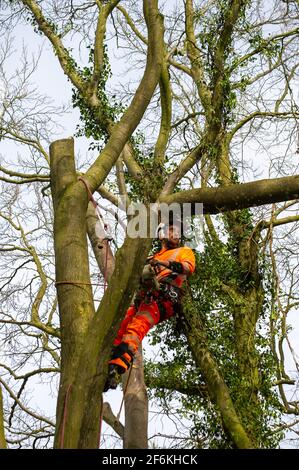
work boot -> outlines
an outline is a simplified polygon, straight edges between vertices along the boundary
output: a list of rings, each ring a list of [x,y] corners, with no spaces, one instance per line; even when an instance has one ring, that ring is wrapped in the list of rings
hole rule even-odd
[[[104,392],[110,389],[116,389],[118,384],[120,381],[120,375],[126,372],[130,366],[133,359],[133,353],[129,350],[128,343],[123,342],[118,345],[113,347],[111,355],[111,359],[109,360],[109,364],[108,375],[104,387]]]
[[[118,374],[122,374],[126,372],[130,366],[132,362],[133,358],[133,354],[129,349],[129,347],[127,343],[123,342],[118,345],[113,347],[113,348],[110,361],[109,360],[109,365],[114,365],[117,369]]]
[[[109,364],[109,366],[108,375],[104,386],[104,390],[102,391],[106,392],[110,389],[116,389],[119,382],[120,375],[119,375],[117,366],[116,366],[113,364]]]

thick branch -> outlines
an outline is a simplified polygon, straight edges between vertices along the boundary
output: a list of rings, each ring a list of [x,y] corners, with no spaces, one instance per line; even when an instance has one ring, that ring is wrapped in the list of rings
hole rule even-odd
[[[122,152],[123,158],[123,160],[131,176],[132,176],[136,179],[141,179],[142,177],[143,171],[142,169],[135,159],[133,155],[133,149],[131,144],[127,143],[126,144]]]
[[[38,329],[51,336],[53,336],[59,338],[61,337],[60,332],[58,328],[54,328],[50,326],[44,324],[40,322],[30,322],[11,320],[6,320],[0,319],[0,323],[17,325],[21,327],[24,326],[30,326]]]
[[[185,14],[187,42],[187,54],[190,61],[191,65],[192,76],[195,82],[201,102],[205,110],[208,112],[210,111],[211,99],[211,95],[210,91],[205,82],[204,77],[203,71],[202,60],[199,49],[196,44],[196,39],[194,29],[194,17],[193,0],[186,0],[185,7]]]
[[[223,89],[224,85],[223,77],[224,73],[225,62],[229,51],[229,47],[232,39],[233,30],[242,9],[247,2],[247,0],[233,0],[227,5],[227,9],[225,14],[223,26],[220,32],[219,37],[214,54],[214,85],[212,97],[212,104],[216,119],[220,119],[224,97]]]
[[[293,215],[295,216],[290,216],[279,219],[270,220],[270,221],[263,220],[257,225],[262,228],[260,229],[262,230],[273,226],[277,226],[284,225],[284,224],[298,222],[299,220],[299,215]]]
[[[105,199],[109,201],[116,206],[119,206],[120,202],[117,196],[116,196],[112,193],[105,187],[102,184],[98,189],[97,187],[97,192]]]
[[[205,151],[205,144],[204,138],[200,145],[194,148],[182,161],[174,171],[170,174],[162,191],[161,196],[165,197],[166,196],[171,194],[174,189],[176,185],[183,177],[201,158]]]
[[[111,135],[107,144],[98,158],[88,171],[86,177],[93,192],[102,183],[109,173],[127,142],[140,122],[156,88],[161,72],[161,68],[163,57],[161,53],[163,49],[163,22],[157,6],[157,0],[151,0],[144,3],[145,7],[145,16],[148,28],[148,43],[149,41],[146,67],[143,77],[131,103],[129,107],[119,122],[112,128]]]
[[[147,38],[142,35],[142,34],[137,28],[134,22],[124,7],[120,5],[118,5],[117,8],[124,16],[127,22],[127,23],[136,36],[137,37],[146,45],[148,44]]]
[[[155,148],[154,155],[155,161],[158,166],[163,165],[167,145],[170,133],[171,128],[172,106],[172,95],[171,90],[169,73],[166,60],[164,59],[161,72],[161,76],[159,84],[160,88],[161,112],[161,117],[160,128],[158,137]]]
[[[11,170],[7,169],[0,165],[0,171],[4,173],[9,176],[14,177],[22,178],[26,180],[27,179],[31,180],[34,179],[38,180],[45,181],[45,182],[50,181],[50,175],[48,174],[29,174],[18,172]]]
[[[91,202],[90,202],[88,206],[86,217],[87,227],[88,236],[91,243],[92,247],[98,266],[106,281],[109,280],[113,272],[115,264],[114,256],[109,243],[105,239],[106,236],[103,225],[99,219]]]
[[[169,204],[175,202],[181,204],[186,203],[190,203],[194,206],[195,203],[203,203],[203,209],[204,213],[216,214],[222,212],[230,211],[268,204],[276,202],[288,201],[299,197],[299,175],[270,179],[265,179],[242,184],[234,184],[216,188],[205,188],[182,191],[168,196],[161,195],[160,202],[165,202]]]
[[[3,182],[16,185],[27,184],[35,182],[45,182],[46,180],[42,178],[35,178],[29,179],[31,178],[23,179],[15,179],[3,177],[0,176],[0,181],[4,181]]]
[[[109,15],[113,10],[119,2],[121,0],[114,0],[102,6],[99,14],[95,36],[94,51],[94,66],[93,75],[90,84],[89,91],[96,104],[98,102],[97,95],[97,91],[103,69],[104,57],[104,42],[106,30],[106,23]]]
[[[103,418],[106,423],[112,428],[121,439],[123,439],[124,435],[124,427],[122,424],[113,413],[109,403],[105,402],[104,404],[103,402]]]
[[[207,384],[209,394],[212,401],[216,406],[221,416],[225,430],[230,437],[235,446],[240,449],[245,448],[254,448],[237,413],[233,403],[227,386],[208,347],[208,339],[205,332],[205,328],[199,314],[190,302],[185,304],[184,313],[184,326],[189,345],[195,361],[202,373]]]
[[[42,374],[43,373],[59,373],[61,369],[52,367],[53,368],[41,368],[34,370],[22,375],[18,375],[9,367],[5,364],[0,363],[0,367],[2,367],[8,371],[12,377],[16,380],[22,380],[27,379],[33,376]]]
[[[124,448],[137,448],[146,449],[148,446],[148,399],[147,392],[144,380],[144,374],[142,352],[142,346],[140,345],[138,352],[134,357],[133,368],[129,377],[124,377],[123,384],[123,389],[126,385],[125,381],[129,380],[125,395],[125,419],[124,442]]]

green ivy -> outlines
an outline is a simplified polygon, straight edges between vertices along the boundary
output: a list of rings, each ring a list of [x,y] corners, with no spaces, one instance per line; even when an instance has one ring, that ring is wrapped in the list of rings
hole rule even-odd
[[[77,89],[72,88],[72,101],[74,108],[78,108],[80,112],[80,123],[77,127],[76,136],[84,136],[95,139],[90,145],[90,149],[96,149],[100,150],[107,141],[109,136],[107,122],[117,122],[118,118],[124,111],[124,107],[121,103],[117,102],[115,95],[109,96],[106,90],[106,85],[108,80],[111,76],[111,70],[106,45],[104,45],[103,64],[97,92],[97,97],[99,101],[99,107],[92,109],[85,98]],[[90,45],[89,48],[89,62],[90,66],[83,68],[80,72],[81,77],[86,83],[92,79],[94,50]]]

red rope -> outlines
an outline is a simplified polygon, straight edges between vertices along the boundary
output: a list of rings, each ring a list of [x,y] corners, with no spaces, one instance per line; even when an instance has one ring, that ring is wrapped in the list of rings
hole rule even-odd
[[[104,292],[105,292],[107,285],[107,276],[108,260],[108,256],[109,244],[109,240],[106,240],[106,250],[105,259],[104,276]]]
[[[99,208],[99,205],[96,200],[95,200],[91,191],[88,183],[84,178],[80,176],[78,179],[80,182],[81,180],[85,187],[90,200],[94,207],[96,211],[99,218],[100,219],[101,219],[104,225],[104,228],[106,231],[108,227],[104,220]]]
[[[65,429],[67,417],[67,408],[69,395],[70,389],[71,391],[72,384],[69,384],[66,393],[64,407],[63,415],[63,419],[61,431],[61,437],[60,448],[63,449],[64,447],[64,439]]]
[[[84,185],[89,196],[89,198],[92,203],[95,209],[98,205],[94,198],[89,186],[89,185],[86,180],[82,177],[80,177],[82,176],[78,177],[78,180],[83,182]]]

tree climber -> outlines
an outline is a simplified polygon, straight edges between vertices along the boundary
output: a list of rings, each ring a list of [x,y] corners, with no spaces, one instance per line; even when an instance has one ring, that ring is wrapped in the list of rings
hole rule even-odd
[[[142,275],[140,289],[135,296],[133,304],[129,307],[115,339],[109,364],[109,371],[104,390],[115,389],[119,381],[119,375],[127,371],[143,338],[153,326],[171,317],[180,311],[183,285],[186,280],[195,270],[195,256],[190,247],[180,246],[180,228],[173,223],[168,226],[158,227],[158,237],[162,243],[162,249],[148,259]]]

